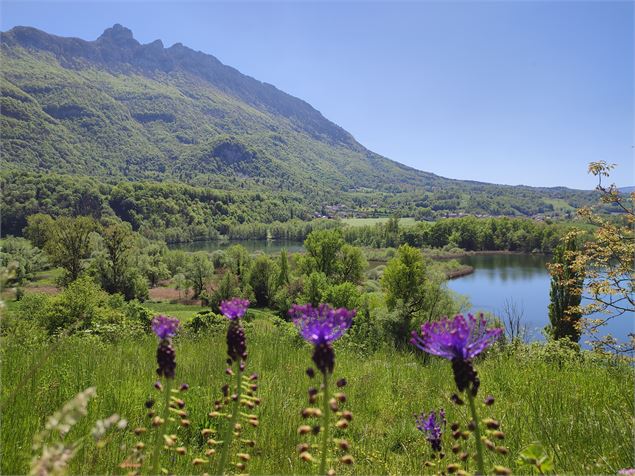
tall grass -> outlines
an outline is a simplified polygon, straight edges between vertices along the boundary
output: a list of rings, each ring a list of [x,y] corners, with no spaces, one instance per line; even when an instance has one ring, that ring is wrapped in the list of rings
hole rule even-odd
[[[538,439],[555,458],[557,473],[615,473],[618,469],[633,466],[633,369],[585,362],[554,364],[521,354],[492,353],[476,365],[482,381],[479,398],[491,394],[497,398],[490,415],[501,421],[510,454],[496,457],[496,462],[514,469],[519,450]],[[86,387],[96,385],[98,395],[90,405],[89,415],[72,430],[78,435],[87,433],[95,421],[116,412],[129,419],[131,428],[146,425],[144,401],[154,394],[156,340],[149,336],[138,341],[107,344],[91,339],[70,337],[56,349],[3,411],[1,439],[2,447],[1,470],[3,474],[26,473],[31,457],[30,446],[33,435],[42,428],[45,418]],[[419,354],[382,351],[365,358],[343,349],[337,349],[336,376],[348,378],[347,395],[355,417],[347,433],[357,465],[339,472],[361,474],[422,474],[429,450],[424,439],[415,428],[413,414],[445,406],[449,421],[466,421],[467,408],[451,405],[447,397],[455,390],[449,363],[435,358],[424,364]],[[305,406],[308,383],[304,370],[310,365],[310,349],[299,347],[288,337],[275,333],[267,321],[258,319],[248,331],[249,361],[248,370],[261,374],[259,393],[264,402],[260,408],[261,424],[255,433],[257,445],[250,468],[251,473],[306,474],[311,470],[300,461],[295,450],[301,409]],[[225,343],[223,335],[177,340],[177,383],[188,382],[191,388],[186,397],[192,427],[179,429],[180,436],[187,444],[191,454],[175,458],[170,467],[179,474],[213,469],[192,467],[192,451],[202,447],[201,429],[224,380]],[[130,432],[119,436],[98,453],[90,446],[79,452],[70,469],[73,474],[124,473],[118,466],[127,455],[121,444],[132,445],[136,440]],[[37,357],[37,352],[5,338],[2,347],[2,405]]]

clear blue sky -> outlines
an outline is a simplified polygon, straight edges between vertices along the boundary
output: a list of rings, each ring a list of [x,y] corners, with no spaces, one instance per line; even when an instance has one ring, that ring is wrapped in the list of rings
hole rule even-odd
[[[94,40],[106,28],[118,22],[131,29],[142,44],[161,38],[166,46],[178,42],[216,56],[223,62],[305,100],[354,135],[365,146],[392,159],[442,176],[499,183],[594,188],[594,180],[585,173],[588,161],[603,160],[620,164],[613,177],[620,186],[634,184],[634,4],[630,2],[461,2],[334,2],[318,3],[296,2],[138,2],[82,3],[2,1],[2,31],[17,25],[33,26],[58,35]]]

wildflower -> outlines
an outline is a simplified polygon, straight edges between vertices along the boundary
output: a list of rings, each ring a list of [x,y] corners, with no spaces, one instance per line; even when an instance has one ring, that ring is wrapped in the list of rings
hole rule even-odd
[[[155,317],[152,321],[151,326],[153,331],[159,338],[163,340],[174,336],[179,327],[180,323],[178,319],[169,317],[169,316],[160,315]]]
[[[256,428],[259,424],[258,416],[251,414],[246,414],[240,410],[242,406],[252,409],[261,402],[254,395],[259,386],[254,382],[258,380],[258,374],[243,375],[246,367],[247,349],[245,331],[241,324],[241,319],[245,314],[249,306],[249,300],[237,298],[221,302],[220,308],[223,315],[230,321],[226,337],[228,359],[225,373],[236,380],[233,384],[225,384],[220,388],[225,400],[219,400],[215,402],[215,408],[219,411],[225,405],[232,405],[229,415],[215,411],[208,414],[213,417],[225,416],[229,418],[229,423],[225,428],[219,450],[220,457],[215,474],[226,474],[226,468],[230,461],[230,451],[235,437],[239,438],[244,428],[240,420]],[[246,453],[236,453],[241,462],[234,463],[237,469],[244,471],[246,463],[251,457]],[[240,440],[243,444],[247,441],[253,446],[252,440]]]
[[[331,446],[329,413],[334,412],[341,417],[334,425],[338,431],[345,430],[352,419],[352,414],[348,411],[345,419],[339,411],[339,402],[346,402],[345,394],[339,392],[337,398],[331,396],[329,389],[329,377],[333,372],[335,364],[335,356],[332,344],[335,340],[339,339],[351,325],[356,311],[343,308],[334,309],[325,303],[315,307],[310,304],[304,305],[293,305],[289,312],[303,339],[312,344],[314,348],[312,359],[316,367],[322,374],[321,396],[323,406],[322,410],[311,408],[302,412],[303,416],[310,414],[314,417],[322,418],[321,425],[314,425],[312,429],[307,425],[300,426],[297,433],[308,436],[311,432],[314,436],[321,435],[319,474],[334,474],[332,468],[327,471],[328,451]],[[310,387],[309,392],[309,403],[314,404],[317,400],[319,392],[315,387]],[[345,455],[338,460],[343,464],[354,464],[351,455]],[[299,456],[305,461],[313,461],[313,457],[306,451]],[[339,389],[347,383],[344,378],[336,382]],[[310,378],[314,377],[314,371],[311,367],[306,373]]]
[[[175,358],[175,352],[170,339],[175,335],[180,323],[178,319],[160,315],[153,319],[151,324],[153,332],[161,339],[157,351],[157,362],[158,366],[157,371],[157,375],[170,379],[174,377],[176,365]]]
[[[244,299],[234,298],[230,300],[221,301],[220,308],[222,314],[227,318],[232,321],[236,320],[243,317],[247,310],[249,306],[249,301]]]
[[[313,361],[318,369],[324,374],[333,372],[334,366],[334,354],[331,344],[342,336],[345,331],[350,327],[356,311],[343,308],[334,309],[326,304],[321,304],[317,307],[313,307],[310,303],[305,305],[293,305],[289,312],[302,337],[308,342],[314,345]]]
[[[469,313],[467,320],[461,315],[456,315],[453,320],[447,319],[437,322],[428,322],[423,325],[419,334],[415,331],[412,335],[411,343],[425,352],[451,360],[456,384],[460,392],[471,386],[471,394],[476,395],[480,383],[471,362],[473,358],[478,355],[491,345],[502,333],[502,328],[487,329],[485,320],[482,315],[478,319]]]
[[[440,452],[442,448],[441,445],[441,440],[443,429],[446,424],[445,412],[442,408],[439,412],[432,411],[427,415],[424,413],[420,414],[419,416],[415,415],[416,419],[416,426],[418,430],[427,435],[426,438],[434,451]]]
[[[246,340],[244,330],[240,324],[239,319],[243,317],[249,305],[249,301],[237,298],[222,302],[220,307],[222,314],[231,321],[228,329],[226,338],[227,346],[227,353],[230,359],[229,363],[245,360],[247,356]]]

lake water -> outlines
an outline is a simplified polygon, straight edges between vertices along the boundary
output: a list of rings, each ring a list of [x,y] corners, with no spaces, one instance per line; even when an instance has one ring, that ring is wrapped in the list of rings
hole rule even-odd
[[[548,323],[548,313],[550,282],[550,277],[546,267],[550,257],[542,255],[515,254],[505,255],[474,255],[461,258],[460,261],[475,268],[474,273],[449,281],[448,286],[451,290],[468,297],[472,306],[471,312],[489,312],[500,315],[508,302],[523,312],[523,323],[527,326],[530,339],[542,339],[542,330]],[[285,249],[290,252],[303,251],[303,243],[298,241],[270,240],[240,240],[236,241],[209,241],[169,245],[171,249],[181,249],[187,251],[203,251],[212,252],[219,249],[225,249],[234,244],[241,244],[250,252],[262,251],[268,254],[276,254]],[[628,333],[635,332],[635,316],[624,315],[612,321],[606,326],[606,330],[621,341],[626,340]]]
[[[532,339],[542,339],[541,331],[549,323],[548,316],[550,277],[546,267],[550,257],[542,255],[511,254],[509,255],[479,255],[464,257],[459,261],[475,268],[474,273],[448,282],[448,286],[451,290],[469,297],[472,307],[472,312],[486,311],[500,315],[507,302],[512,303],[523,312],[524,322]],[[628,333],[634,332],[634,316],[623,315],[610,322],[605,329],[620,341],[626,340]],[[586,340],[584,335],[580,341]]]

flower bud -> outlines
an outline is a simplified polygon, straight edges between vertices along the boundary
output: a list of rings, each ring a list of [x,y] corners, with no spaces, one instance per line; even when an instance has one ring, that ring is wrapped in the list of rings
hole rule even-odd
[[[352,456],[350,455],[345,455],[341,457],[340,460],[341,463],[346,465],[350,465],[354,464],[354,460]]]
[[[495,420],[490,418],[487,418],[483,420],[483,422],[487,427],[489,429],[493,429],[495,430],[499,428],[500,427],[500,423],[499,422]]]
[[[503,455],[507,455],[509,451],[508,448],[507,448],[503,446],[497,446],[495,449],[495,451],[499,454]]]
[[[310,453],[306,451],[300,454],[300,457],[303,461],[308,462],[312,462],[314,459]]]
[[[512,474],[511,470],[508,468],[501,466],[497,465],[495,466],[494,467],[494,474],[496,475],[507,476]]]
[[[311,427],[307,425],[303,425],[298,428],[298,432],[300,435],[304,435],[310,433],[311,431]]]
[[[337,441],[337,446],[342,450],[348,450],[350,446],[349,442],[348,441],[344,439],[341,439]]]
[[[348,428],[349,423],[348,422],[346,419],[341,419],[337,421],[335,426],[340,429],[344,429]]]
[[[302,443],[298,445],[297,448],[298,453],[302,453],[308,451],[310,447],[307,443]]]

